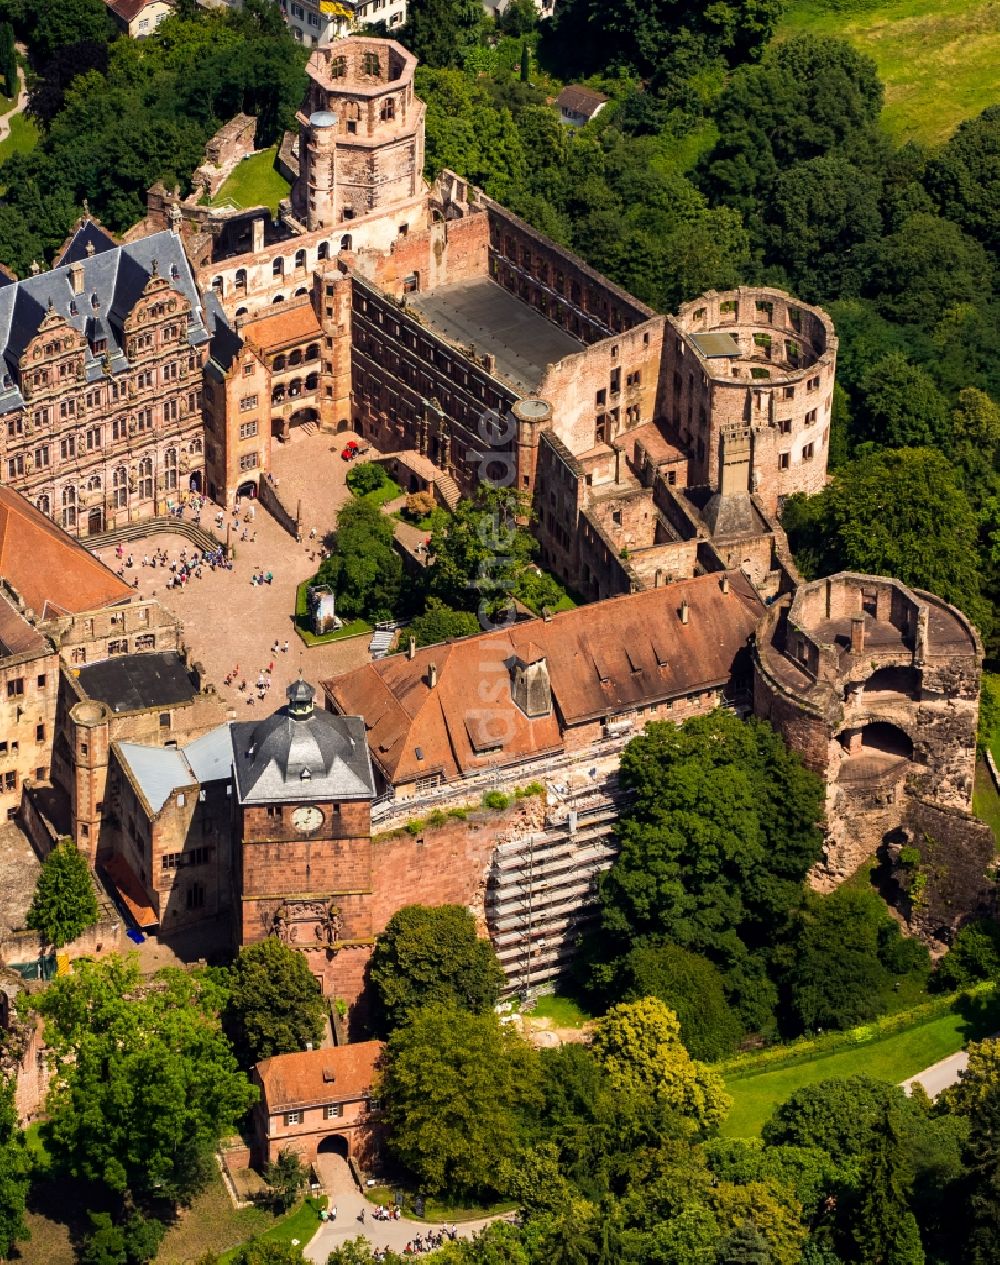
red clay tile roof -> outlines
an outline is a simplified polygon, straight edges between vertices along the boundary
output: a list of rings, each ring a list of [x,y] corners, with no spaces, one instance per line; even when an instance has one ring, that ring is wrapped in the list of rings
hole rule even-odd
[[[31,626],[8,600],[5,596],[0,595],[0,657],[32,653],[43,654],[50,648],[46,639]]]
[[[367,1041],[342,1046],[273,1056],[258,1063],[255,1069],[262,1085],[264,1107],[269,1114],[318,1104],[361,1099],[370,1092],[383,1047],[380,1041]]]
[[[600,106],[607,103],[608,97],[600,93],[584,87],[575,85],[571,85],[564,88],[555,99],[556,104],[562,109],[591,118]]]
[[[240,333],[247,337],[263,352],[289,344],[319,336],[321,328],[310,302],[286,309],[284,304],[278,306],[278,310],[261,317],[247,319],[240,325]]]
[[[730,592],[723,594],[720,575],[706,575],[564,612],[547,621],[533,620],[501,632],[476,636],[418,650],[412,660],[405,654],[394,655],[322,683],[335,710],[364,718],[372,757],[394,785],[439,771],[447,780],[498,762],[507,763],[561,749],[566,728],[663,700],[717,687],[729,680],[734,663],[764,612],[764,605],[741,572],[729,572]],[[511,700],[511,662],[518,655],[524,663],[545,657],[555,705],[550,715],[530,720]],[[680,608],[688,602],[688,624],[681,623]],[[437,684],[430,688],[429,667],[437,668]]]
[[[106,0],[110,9],[124,22],[131,23],[153,0]]]
[[[9,582],[38,619],[93,609],[121,602],[134,596],[134,591],[86,549],[12,489],[0,486],[0,575]]]

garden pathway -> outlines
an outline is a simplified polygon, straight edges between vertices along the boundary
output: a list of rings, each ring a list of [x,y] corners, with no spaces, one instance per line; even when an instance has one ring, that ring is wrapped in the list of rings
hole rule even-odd
[[[22,114],[27,105],[28,99],[24,70],[19,63],[18,68],[19,90],[17,99],[11,110],[0,118],[0,144],[9,137],[11,129],[11,122],[15,115]],[[26,51],[23,46],[17,45],[18,51],[26,55]]]

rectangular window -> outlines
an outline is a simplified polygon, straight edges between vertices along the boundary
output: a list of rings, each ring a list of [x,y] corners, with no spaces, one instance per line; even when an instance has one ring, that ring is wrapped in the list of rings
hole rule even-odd
[[[4,788],[6,792],[16,791],[18,782],[17,781],[18,776],[16,771],[10,771],[5,773],[4,778]]]
[[[779,470],[788,470],[790,463],[790,454],[786,452],[782,453],[779,453]]]
[[[814,454],[814,444],[810,442],[803,447],[802,454],[802,461],[812,461]]]
[[[165,871],[176,870],[181,865],[181,853],[176,853],[163,854],[161,858],[161,869]]]
[[[817,409],[812,409],[807,412],[805,416],[805,424],[810,425],[815,423],[817,419]]]
[[[36,469],[47,468],[50,463],[50,450],[48,445],[42,445],[34,450],[34,463]]]
[[[286,1126],[291,1126],[300,1124],[302,1120],[302,1113],[297,1111],[286,1112],[284,1117]]]
[[[7,681],[7,698],[19,698],[24,696],[24,678],[14,678]]]
[[[255,394],[242,397],[239,404],[240,411],[246,412],[256,407],[258,402],[258,396]]]
[[[44,742],[45,738],[45,724],[38,724],[36,727],[36,742]]]
[[[240,424],[239,436],[242,441],[257,435],[259,427],[258,421],[253,421]]]
[[[240,459],[240,467],[241,471],[248,471],[257,468],[259,463],[259,456],[257,452],[253,452],[242,455]]]
[[[339,1103],[335,1104],[329,1104],[324,1107],[324,1119],[333,1119],[342,1117],[343,1113],[343,1105]]]

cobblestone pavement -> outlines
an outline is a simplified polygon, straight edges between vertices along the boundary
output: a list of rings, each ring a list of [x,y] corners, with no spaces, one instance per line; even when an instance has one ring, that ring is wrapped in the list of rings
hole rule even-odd
[[[328,1195],[328,1206],[337,1210],[336,1220],[326,1221],[303,1250],[308,1261],[323,1265],[332,1251],[356,1237],[363,1236],[373,1248],[387,1248],[399,1253],[419,1235],[443,1229],[442,1225],[402,1218],[398,1221],[379,1221],[374,1219],[375,1206],[359,1192],[345,1160],[338,1155],[320,1154],[317,1167],[321,1181]],[[470,1238],[488,1224],[489,1219],[461,1223],[456,1227],[459,1237]],[[358,1219],[363,1209],[365,1216],[364,1223]]]
[[[141,595],[157,597],[184,621],[184,641],[238,719],[268,714],[284,703],[284,689],[300,674],[312,683],[368,662],[368,636],[308,649],[295,632],[293,621],[296,586],[316,571],[322,538],[334,528],[338,509],[350,497],[345,480],[349,467],[338,454],[350,436],[318,432],[274,449],[271,463],[283,501],[293,509],[301,501],[303,541],[297,544],[258,503],[252,523],[238,523],[257,535],[254,542],[235,540],[234,570],[204,570],[201,580],[192,578],[183,589],[166,589],[169,570],[142,567],[142,557],[162,548],[175,563],[184,548],[189,557],[194,546],[180,537],[158,534],[131,542],[125,550],[135,564],[124,572],[129,581],[138,577]],[[269,688],[262,703],[253,688],[262,670],[273,663]],[[112,546],[99,552],[99,556],[116,571],[121,565]],[[207,502],[201,520],[204,527],[215,529],[215,507]],[[272,572],[272,584],[251,585],[253,572]],[[239,676],[227,687],[224,679],[239,665]],[[248,683],[245,694],[237,689],[240,678]],[[282,648],[273,652],[276,640]]]

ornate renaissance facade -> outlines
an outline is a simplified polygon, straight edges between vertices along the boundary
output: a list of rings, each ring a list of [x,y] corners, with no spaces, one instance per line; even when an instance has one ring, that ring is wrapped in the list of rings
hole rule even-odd
[[[209,338],[191,271],[178,236],[165,231],[120,248],[102,233],[88,233],[84,251],[67,251],[67,261],[51,270],[0,287],[0,478],[73,535],[93,535],[125,523],[165,513],[184,490],[202,491],[204,458],[201,382]]]

